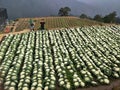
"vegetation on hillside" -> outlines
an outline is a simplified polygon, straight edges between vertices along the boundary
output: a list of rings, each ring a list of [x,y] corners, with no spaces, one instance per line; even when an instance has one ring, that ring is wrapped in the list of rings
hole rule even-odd
[[[81,13],[80,18],[86,19],[84,18],[94,20],[99,22],[110,23],[116,23],[114,24],[120,23],[120,18],[118,16],[117,18],[117,13],[115,11],[107,15],[103,16],[98,14],[93,17],[95,18],[92,18],[88,16],[86,14],[82,14]]]
[[[80,15],[80,18],[87,19],[89,19],[101,22],[108,23],[120,23],[120,19],[118,16],[117,18],[117,13],[115,11],[107,15],[103,16],[102,16],[98,14],[93,17],[95,18],[90,18],[92,17],[88,16],[85,14],[84,13]],[[68,16],[70,11],[72,10],[68,7],[63,7],[65,8],[60,8],[59,11],[58,15],[63,16]]]
[[[68,16],[70,17],[50,17],[36,18],[31,18],[34,20],[35,26],[35,30],[38,30],[40,26],[40,20],[44,18],[45,22],[45,29],[51,30],[50,29],[65,28],[76,27],[81,26],[85,26],[100,25],[105,25],[102,23],[90,20],[77,18],[78,17],[72,17]],[[29,22],[28,22],[30,18],[23,18],[18,20],[19,24],[17,26],[16,31],[20,31],[25,29],[29,29]]]
[[[1,81],[4,85],[4,89],[7,90],[62,90],[74,90],[80,88],[92,86],[103,85],[109,85],[112,80],[120,78],[120,34],[116,33],[115,31],[119,31],[120,30],[120,26],[93,26],[91,27],[83,27],[67,29],[60,30],[44,31],[29,32],[29,33],[13,35],[8,35],[8,36],[4,38],[0,45],[0,70],[1,75],[0,79]],[[110,88],[113,88],[114,84],[113,86]],[[105,89],[101,89],[99,90],[103,90]],[[113,29],[115,30],[114,32]]]

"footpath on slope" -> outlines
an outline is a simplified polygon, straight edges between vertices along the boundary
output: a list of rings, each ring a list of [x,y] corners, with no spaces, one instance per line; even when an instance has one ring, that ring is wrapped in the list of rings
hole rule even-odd
[[[15,34],[13,35],[23,33],[30,32],[30,29],[25,29],[22,31],[16,32],[12,32],[4,34],[0,34],[0,41],[1,41],[3,37],[9,34]]]

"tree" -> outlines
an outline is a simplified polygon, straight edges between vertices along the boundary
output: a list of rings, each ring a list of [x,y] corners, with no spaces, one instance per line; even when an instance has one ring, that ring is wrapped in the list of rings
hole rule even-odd
[[[120,25],[120,17],[116,17],[116,21],[115,19],[116,23],[119,23]]]
[[[116,17],[117,15],[115,11],[111,13],[110,14],[105,16],[103,19],[105,23],[115,23]]]
[[[68,7],[63,7],[65,8],[60,8],[59,11],[58,15],[63,16],[68,16],[70,11],[72,10]]]
[[[98,14],[96,15],[95,15],[93,19],[97,21],[102,22],[103,20],[102,16]]]
[[[89,17],[85,14],[81,14],[80,17],[81,18],[86,19],[84,18],[88,18]]]

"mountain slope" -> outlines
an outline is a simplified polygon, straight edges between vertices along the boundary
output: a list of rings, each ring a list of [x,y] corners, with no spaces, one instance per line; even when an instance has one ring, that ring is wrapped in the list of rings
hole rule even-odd
[[[73,17],[70,16],[66,17],[44,17],[45,23],[45,29],[50,30],[61,28],[65,28],[76,27],[85,26],[100,25],[106,25],[104,23],[98,22],[91,20],[85,19],[81,19],[77,17]],[[22,18],[18,19],[18,25],[16,26],[16,30],[14,31],[20,31],[25,29],[29,29],[30,28],[29,23],[30,18]],[[43,17],[41,18],[33,18],[31,19],[35,21],[35,30],[38,30],[40,27],[40,20],[44,18]]]

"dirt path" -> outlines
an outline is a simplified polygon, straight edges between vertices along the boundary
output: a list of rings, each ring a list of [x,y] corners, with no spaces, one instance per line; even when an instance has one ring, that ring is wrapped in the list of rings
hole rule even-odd
[[[12,32],[4,34],[0,34],[0,41],[1,41],[3,37],[9,34],[15,34],[13,35],[23,33],[30,32],[30,30],[29,29],[25,29],[22,31],[16,32]]]

